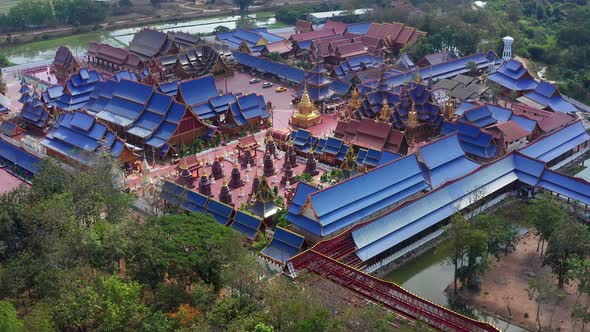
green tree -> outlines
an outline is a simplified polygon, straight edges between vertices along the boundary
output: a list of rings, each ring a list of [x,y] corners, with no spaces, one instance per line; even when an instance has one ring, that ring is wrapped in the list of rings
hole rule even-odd
[[[13,332],[23,331],[24,325],[22,321],[17,318],[16,310],[12,303],[5,301],[0,301],[0,331],[8,331]]]
[[[590,233],[585,225],[572,220],[567,220],[558,225],[551,235],[548,245],[543,264],[550,266],[553,272],[557,276],[559,288],[563,288],[564,284],[569,282],[572,274],[568,273],[572,270],[571,261],[573,259],[586,257],[590,249]]]
[[[527,212],[527,219],[536,229],[539,235],[539,240],[537,250],[541,247],[541,258],[543,255],[544,242],[548,240],[559,223],[568,218],[567,213],[551,199],[551,197],[547,195],[541,195],[532,200],[532,203]]]
[[[244,14],[245,13],[248,11],[248,7],[252,4],[253,1],[251,0],[233,0],[234,3],[239,7],[240,13]]]
[[[90,284],[85,286],[83,280],[78,280],[76,284],[65,290],[54,308],[54,315],[57,325],[61,330],[68,329],[103,331],[120,331],[140,328],[143,320],[148,315],[149,311],[140,301],[142,286],[136,282],[125,282],[117,276],[102,277],[98,276],[93,278]]]
[[[228,32],[232,30],[227,27],[222,25],[218,25],[220,26],[216,26],[213,31],[216,34],[226,32]]]

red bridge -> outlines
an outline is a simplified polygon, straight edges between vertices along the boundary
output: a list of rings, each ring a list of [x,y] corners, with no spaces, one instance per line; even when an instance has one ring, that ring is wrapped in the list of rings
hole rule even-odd
[[[464,316],[439,305],[435,304],[412,293],[391,282],[385,281],[365,273],[319,252],[312,248],[290,259],[287,265],[290,272],[295,275],[297,271],[305,269],[325,277],[361,295],[374,302],[382,305],[407,317],[423,321],[435,328],[444,331],[460,331],[464,332],[479,331],[487,331],[500,332],[495,327],[488,323],[481,322]]]

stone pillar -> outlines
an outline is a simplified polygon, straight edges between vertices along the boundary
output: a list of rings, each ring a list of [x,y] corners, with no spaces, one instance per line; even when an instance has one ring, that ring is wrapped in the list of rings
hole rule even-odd
[[[288,145],[286,156],[286,159],[289,160],[291,168],[294,168],[298,166],[297,162],[296,155],[295,151],[292,145]]]
[[[316,162],[313,153],[310,153],[308,158],[306,162],[305,173],[312,175],[310,176],[315,176],[319,174],[319,172],[316,167]]]
[[[204,195],[207,196],[213,197],[212,191],[211,188],[211,183],[208,176],[207,176],[206,172],[203,172],[198,185],[199,192]]]
[[[288,158],[285,158],[285,161],[282,169],[283,173],[281,180],[281,184],[286,185],[288,181],[288,183],[292,184],[296,181],[294,176],[293,175],[293,171],[291,167],[291,164]]]
[[[244,181],[241,180],[241,176],[240,169],[239,171],[237,160],[232,170],[230,178],[229,187],[233,189],[238,188],[244,185]]]
[[[221,163],[219,159],[220,158],[215,157],[214,161],[212,164],[212,175],[215,180],[216,178],[216,180],[221,178],[224,177],[222,164]]]

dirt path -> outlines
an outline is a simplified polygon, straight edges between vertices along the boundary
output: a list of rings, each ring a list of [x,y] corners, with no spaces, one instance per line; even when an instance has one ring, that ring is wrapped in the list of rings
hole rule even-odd
[[[516,251],[503,258],[498,262],[494,260],[489,271],[484,274],[482,279],[483,283],[481,291],[477,294],[463,293],[470,305],[480,310],[500,317],[514,324],[530,330],[537,330],[537,325],[535,319],[536,303],[528,298],[527,288],[530,277],[546,271],[550,271],[548,267],[541,267],[541,260],[537,251],[538,238],[534,234],[533,230],[522,237],[517,246]],[[548,325],[553,309],[553,304],[542,304],[541,309],[541,314],[540,318],[543,331],[572,331],[572,321],[570,316],[576,300],[576,290],[574,286],[570,286],[565,288],[568,297],[556,306],[551,328]],[[583,297],[581,301],[590,304],[590,297]],[[512,314],[512,318],[508,316],[507,303],[508,301]],[[581,324],[577,324],[576,331],[581,331]]]

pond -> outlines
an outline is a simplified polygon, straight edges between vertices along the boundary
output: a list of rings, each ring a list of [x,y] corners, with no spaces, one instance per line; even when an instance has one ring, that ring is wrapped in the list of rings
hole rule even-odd
[[[395,282],[404,288],[414,293],[446,307],[450,307],[450,303],[444,291],[453,279],[453,266],[447,262],[445,255],[433,248],[428,250],[418,257],[406,263],[400,267],[386,275],[384,279]],[[459,310],[464,314],[468,312],[481,320],[488,321],[502,331],[513,332],[523,332],[528,330],[526,330],[494,317],[470,308],[451,308],[454,310]]]
[[[134,34],[143,28],[147,27],[164,31],[181,31],[194,34],[199,33],[207,34],[213,32],[216,27],[222,25],[230,29],[235,29],[239,16],[224,16],[220,17],[199,19],[182,22],[154,24],[141,25],[136,27],[116,30],[112,31],[98,31],[79,34],[53,39],[33,42],[19,45],[0,48],[0,53],[4,53],[12,63],[19,65],[52,60],[58,47],[63,46],[68,46],[74,55],[80,56],[85,54],[89,43],[94,42],[98,42],[110,44],[114,46],[122,47],[127,46],[132,39]],[[262,27],[277,26],[276,19],[268,13],[257,13],[249,16],[256,19],[256,25]]]

